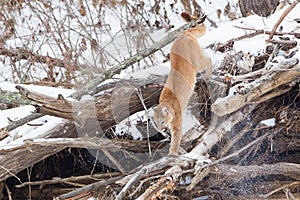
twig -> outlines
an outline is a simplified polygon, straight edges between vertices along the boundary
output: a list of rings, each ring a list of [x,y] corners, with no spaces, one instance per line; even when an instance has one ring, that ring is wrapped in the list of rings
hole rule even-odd
[[[144,168],[142,168],[139,172],[134,174],[131,178],[122,189],[116,197],[115,199],[118,200],[122,200],[125,195],[131,186],[140,179],[143,174],[147,173],[147,170]]]
[[[95,158],[92,170],[91,169],[90,175],[93,176],[95,168],[96,168],[97,163],[99,155],[99,150],[96,151],[96,156],[94,156]]]
[[[111,178],[107,180],[102,180],[98,182],[88,185],[87,185],[83,187],[70,192],[59,196],[54,199],[63,200],[65,200],[64,199],[72,197],[82,193],[91,191],[92,189],[99,188],[101,186],[113,183],[122,178],[122,176],[118,176],[118,177]]]
[[[33,166],[29,166],[31,167],[28,167],[26,171],[27,171],[28,181],[31,182],[31,175]],[[31,200],[32,196],[32,189],[31,185],[28,185],[28,192],[29,200]]]
[[[128,182],[126,184],[122,189],[118,195],[117,194],[116,200],[120,200],[123,199],[123,198],[131,186],[135,183],[144,175],[158,169],[161,169],[169,165],[170,165],[176,161],[176,158],[170,157],[165,157],[163,158],[158,160],[143,167],[133,175],[130,175],[124,178],[125,179],[130,178]],[[183,161],[177,160],[181,162]]]
[[[144,108],[146,115],[147,119],[146,124],[147,122],[147,138],[148,144],[149,154],[151,158],[152,156],[152,152],[149,137],[150,139],[149,130],[149,124],[148,120],[149,122],[148,110],[144,102],[144,100],[140,89],[138,87],[137,89],[137,94]]]
[[[292,186],[299,185],[300,183],[298,180],[297,182],[289,183],[291,184],[284,185],[281,187],[280,187],[275,190],[274,190],[263,196],[264,199],[266,199],[275,193],[284,189]]]
[[[139,192],[144,184],[145,183],[148,181],[152,179],[157,179],[162,177],[165,175],[155,175],[157,176],[152,176],[145,179],[141,181],[139,185],[129,196],[129,198],[133,198],[136,193]]]
[[[258,142],[266,138],[269,134],[268,132],[267,134],[263,135],[260,137],[254,140],[242,148],[229,155],[212,162],[207,164],[202,165],[198,165],[197,163],[196,167],[196,171],[213,165],[217,164],[226,160],[230,158],[234,157],[238,155],[244,151]]]
[[[5,187],[8,197],[9,200],[13,200],[11,194],[11,192],[7,184],[5,182]]]
[[[300,1],[300,0],[295,0],[284,12],[274,26],[271,32],[267,41],[273,40],[272,39],[278,27],[283,20],[289,13]]]
[[[264,68],[268,69],[269,66],[271,62],[275,56],[276,55],[278,54],[279,49],[279,45],[277,44],[275,44],[273,50],[269,56],[266,63]]]
[[[105,155],[106,156],[107,156],[110,161],[119,169],[117,170],[120,170],[122,174],[126,173],[126,171],[122,166],[111,154],[107,149],[101,149],[101,150]]]
[[[182,170],[180,166],[176,165],[166,171],[165,174],[167,176],[165,176],[161,178],[154,184],[147,189],[141,196],[137,198],[137,200],[141,200],[156,199],[160,197],[163,192],[170,190],[174,190],[175,184],[176,180],[177,182],[178,177],[182,175]]]
[[[258,32],[262,34],[271,34],[271,31],[264,30],[262,29],[258,29],[246,27],[243,27],[237,26],[236,25],[234,26],[233,27],[244,30],[254,31]],[[296,32],[279,32],[275,31],[274,34],[275,35],[283,36],[284,35],[288,35],[299,36],[300,38],[300,33]]]
[[[7,126],[1,129],[0,130],[1,131],[3,130],[8,131],[8,132],[13,130],[31,121],[41,117],[45,115],[43,114],[37,113],[33,113],[25,117],[18,120],[14,121]]]
[[[251,33],[247,33],[241,36],[234,38],[231,39],[225,42],[221,45],[223,47],[232,43],[236,41],[239,41],[244,39],[249,38],[262,34],[268,34],[270,35],[268,41],[266,42],[271,42],[272,40],[273,35],[289,35],[300,36],[300,33],[286,32],[276,32],[276,28],[274,32],[273,33],[273,29],[272,31],[268,31],[261,29],[256,29],[243,27],[235,26],[234,27],[241,29],[248,30],[252,30],[256,32]],[[217,47],[216,50],[217,51],[221,48],[219,47]],[[212,45],[208,45],[210,46],[204,47],[207,48]],[[272,37],[271,36],[270,38],[271,34],[273,34]]]
[[[65,66],[65,61],[60,59],[48,56],[44,56],[33,52],[32,50],[23,48],[22,47],[18,47],[15,49],[7,49],[3,44],[0,48],[0,55],[6,56],[11,58],[13,57],[17,60],[22,60],[20,59],[29,60],[34,60],[34,62],[37,62],[46,64],[59,67],[66,68],[69,66]],[[78,63],[74,62],[73,61],[72,66],[77,70],[85,68],[87,68],[90,66],[84,65],[78,65]]]
[[[287,188],[283,190],[285,192],[287,200],[297,200],[291,192],[289,188]]]
[[[94,174],[93,176],[89,175],[78,176],[74,176],[66,178],[54,177],[54,178],[50,180],[46,180],[29,182],[25,182],[21,184],[17,185],[15,185],[16,188],[20,188],[25,187],[29,185],[35,186],[39,185],[43,186],[44,185],[56,184],[58,183],[73,182],[80,181],[89,179],[90,180],[101,179],[113,177],[121,175],[121,173],[117,172],[111,172],[113,173],[99,174]]]
[[[225,42],[219,46],[217,47],[215,51],[217,51],[222,47],[232,44],[233,42],[241,40],[246,38],[250,38],[260,34],[263,34],[264,32],[263,30],[259,30],[257,31],[256,31],[252,33],[248,33],[243,35],[229,40]],[[204,48],[207,48],[211,46],[212,45],[209,45]]]
[[[0,164],[0,168],[4,169],[6,171],[14,177],[21,183],[22,183],[21,179],[18,177],[8,169],[1,165]]]

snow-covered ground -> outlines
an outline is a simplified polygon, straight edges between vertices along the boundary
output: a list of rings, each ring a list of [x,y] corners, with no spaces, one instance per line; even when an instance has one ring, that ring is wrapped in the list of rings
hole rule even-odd
[[[241,27],[266,30],[270,31],[284,11],[286,7],[276,12],[269,17],[264,18],[254,15],[232,21],[223,15],[219,19],[216,13],[216,9],[224,9],[228,2],[232,5],[236,5],[238,0],[224,1],[210,0],[212,1],[201,1],[200,4],[208,17],[216,22],[218,26],[217,28],[209,26],[209,22],[206,22],[207,26],[207,34],[203,37],[199,39],[199,43],[204,47],[220,42],[225,42],[232,39],[254,31],[245,30],[236,27]],[[45,125],[39,127],[24,125],[11,132],[10,136],[0,142],[0,150],[4,148],[8,148],[8,143],[15,147],[13,144],[21,144],[24,139],[40,137],[48,130],[52,128],[63,121],[55,117],[46,116],[31,122]],[[234,43],[232,53],[241,51],[255,55],[264,51],[268,35],[261,34],[251,38],[243,39]],[[114,76],[117,78],[144,78],[152,74],[166,74],[170,69],[170,62],[163,63],[159,62],[154,66],[138,71],[124,70],[121,74]],[[21,107],[0,111],[0,128],[7,126],[10,120],[16,120],[28,115],[35,110],[33,106],[22,106]],[[12,82],[12,78],[9,78],[12,74],[10,66],[2,64],[0,66],[0,89],[16,92],[15,86]],[[288,15],[282,23],[282,31],[287,32],[299,31],[299,25],[294,19],[299,17],[300,5],[298,4]],[[67,98],[74,90],[65,89],[42,86],[28,85],[23,86],[34,91],[57,97],[58,94],[62,94]],[[218,67],[228,52],[224,53],[216,52],[206,47],[205,51],[212,58],[214,70]],[[184,23],[177,13],[171,11],[170,0],[165,2],[167,12],[172,14],[168,15],[175,27],[176,28]],[[120,25],[113,13],[117,11],[107,12],[106,20],[111,22],[111,26],[115,29],[112,33],[118,33]],[[190,128],[199,123],[191,117],[187,111],[184,118],[184,132],[188,131]],[[152,32],[151,34],[156,42],[168,33],[163,29]],[[55,49],[50,49],[48,45],[43,45],[40,54],[47,55],[56,56]],[[126,122],[128,119],[119,124],[116,131],[127,130]],[[15,40],[9,41],[6,45],[18,46],[16,43],[20,42],[19,46],[23,45],[22,41]],[[135,139],[141,137],[137,130],[130,130]],[[181,4],[177,3],[174,8],[180,13],[183,9]],[[120,56],[125,57],[129,52],[123,52],[121,47],[115,52],[111,53],[120,53],[118,51],[122,51]],[[35,76],[44,76],[45,74],[38,70]],[[87,58],[92,55],[92,51],[85,52]],[[24,32],[25,35],[29,30],[18,30],[19,33]],[[65,16],[62,10],[57,15]],[[168,52],[170,45],[163,49]],[[295,57],[300,58],[299,50]],[[136,116],[131,116],[130,119],[136,119]],[[118,40],[123,41],[121,35]],[[100,39],[105,41],[105,36]],[[158,62],[163,58],[157,58]],[[78,44],[78,39],[76,39],[75,43]],[[270,124],[268,121],[262,123]],[[28,16],[28,13],[23,14]],[[79,24],[72,24],[76,26]],[[82,59],[80,62],[84,62]]]

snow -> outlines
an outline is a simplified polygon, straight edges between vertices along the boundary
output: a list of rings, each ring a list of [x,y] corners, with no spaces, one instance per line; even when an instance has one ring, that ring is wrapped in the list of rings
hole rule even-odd
[[[170,69],[170,62],[168,61],[169,62],[162,63],[148,68],[131,73],[120,73],[122,74],[115,76],[118,78],[128,79],[133,78],[145,78],[151,75],[166,75],[169,73]]]
[[[45,116],[38,119],[34,120],[29,123],[33,125],[30,125],[26,124],[10,132],[10,135],[4,139],[0,141],[0,150],[3,150],[11,148],[15,148],[24,144],[24,141],[28,139],[40,138],[44,136],[46,136],[47,132],[52,130],[52,129],[58,125],[66,121],[63,119],[51,116]],[[37,126],[34,125],[36,124]]]
[[[18,85],[19,85],[25,88],[42,94],[49,95],[49,96],[57,98],[58,95],[61,94],[65,97],[67,97],[71,95],[76,90],[70,89],[61,88],[55,87],[43,86],[37,85],[16,84],[5,81],[1,82],[0,83],[0,89],[3,90],[13,92],[18,92],[18,91],[15,87]]]
[[[50,116],[44,116],[34,120],[29,123],[19,127],[16,129],[10,132],[9,136],[4,139],[0,141],[0,150],[3,149],[14,148],[18,146],[22,145],[24,140],[36,138],[44,136],[46,132],[52,130],[56,126],[65,120],[56,117]],[[10,124],[9,119],[15,121],[24,117],[32,113],[36,109],[32,106],[28,105],[0,111],[1,120],[0,121],[0,128],[4,128],[6,126]]]
[[[15,121],[24,117],[25,117],[34,111],[36,109],[32,106],[28,105],[27,106],[23,106],[15,108],[3,110],[0,110],[0,117],[1,115],[0,124],[0,128],[6,127],[9,123],[10,120]]]
[[[272,127],[276,125],[275,118],[271,118],[269,119],[263,120],[259,123],[265,125],[269,127]]]
[[[51,116],[45,116],[32,121],[31,120],[30,124],[26,124],[10,132],[8,137],[0,141],[0,149],[14,148],[18,146],[23,145],[23,140],[30,139],[42,137],[49,131],[51,130],[57,125],[63,122],[63,119]],[[25,105],[27,106],[22,106],[14,108],[4,110],[0,110],[0,128],[3,128],[12,123],[31,114],[35,111],[35,107],[30,105]],[[75,91],[71,89],[58,88],[43,86],[18,84],[24,87],[33,91],[37,92],[57,98],[58,94],[63,94],[66,98]],[[15,84],[9,82],[3,81],[5,82],[0,82],[0,89],[3,90],[13,92],[17,92],[19,91],[15,88],[17,84]]]

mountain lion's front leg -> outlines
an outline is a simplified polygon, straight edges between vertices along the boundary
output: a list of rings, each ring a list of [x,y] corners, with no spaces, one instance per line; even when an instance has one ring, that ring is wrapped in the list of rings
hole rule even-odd
[[[212,72],[212,62],[210,57],[206,56],[203,58],[203,59],[202,63],[205,68],[206,66],[205,71],[205,73],[203,75],[203,79],[208,80],[211,78]]]
[[[180,114],[175,117],[175,118],[171,123],[171,142],[169,152],[169,156],[178,156],[178,152],[182,137],[182,115]]]

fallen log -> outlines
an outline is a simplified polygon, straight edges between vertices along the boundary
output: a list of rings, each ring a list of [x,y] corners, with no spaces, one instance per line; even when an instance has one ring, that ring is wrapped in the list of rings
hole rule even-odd
[[[30,147],[28,146],[23,146],[23,148],[19,148],[15,149],[13,147],[10,151],[4,150],[0,150],[0,181],[6,180],[8,177],[12,176],[17,177],[16,174],[20,171],[44,159],[49,156],[54,154],[64,149],[64,146],[54,146],[50,149],[46,146],[47,147],[35,146]],[[61,124],[56,125],[54,129],[55,130],[44,133],[44,137],[51,137],[55,138],[60,137],[75,137],[74,133],[76,132],[75,126],[71,123],[65,121]]]
[[[105,130],[133,114],[144,109],[137,91],[140,91],[143,96],[143,100],[146,107],[149,108],[158,103],[159,96],[164,84],[166,77],[156,76],[151,76],[146,79],[141,81],[140,79],[124,80],[120,80],[114,84],[110,84],[110,88],[105,91],[102,91],[102,94],[95,97],[84,100],[76,101],[68,100],[61,95],[56,98],[41,94],[27,89],[21,86],[16,87],[23,96],[37,103],[36,108],[36,112],[41,114],[54,116],[73,120],[83,125],[97,123],[100,129]]]
[[[276,67],[275,74],[268,78],[262,77],[254,81],[249,84],[245,84],[245,88],[242,84],[242,87],[245,94],[241,93],[242,94],[238,94],[228,97],[220,98],[215,101],[212,106],[212,111],[218,115],[223,116],[232,113],[245,106],[251,104],[257,104],[287,92],[291,87],[280,87],[291,83],[297,79],[300,75],[300,65],[297,65],[299,59],[291,59],[289,66],[290,68],[286,71],[281,71],[279,69],[286,70],[286,61]]]

